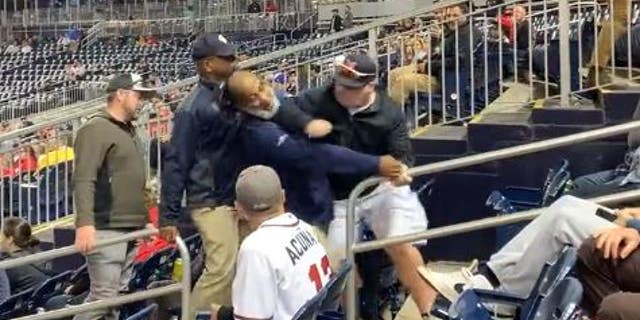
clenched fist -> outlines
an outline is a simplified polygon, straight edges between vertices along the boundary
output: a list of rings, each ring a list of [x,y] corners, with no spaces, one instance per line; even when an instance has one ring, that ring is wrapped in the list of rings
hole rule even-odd
[[[403,164],[399,161],[389,155],[379,157],[379,174],[382,176],[394,179],[401,175],[402,169]]]
[[[332,131],[332,125],[329,121],[318,119],[316,119],[309,122],[305,128],[305,133],[311,138],[320,138],[325,136]]]

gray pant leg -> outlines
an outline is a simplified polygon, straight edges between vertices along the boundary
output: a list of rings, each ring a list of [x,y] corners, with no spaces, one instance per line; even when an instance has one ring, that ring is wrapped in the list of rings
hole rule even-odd
[[[605,227],[612,225],[612,223],[595,215],[598,204],[571,196],[564,196],[545,209],[543,214],[532,222],[498,252],[491,257],[488,265],[501,283],[501,289],[507,292],[523,296],[527,296],[532,289],[545,263],[554,260],[564,246],[568,244],[577,248],[590,236],[596,231]]]
[[[91,284],[90,287],[90,292],[85,302],[90,302],[100,300],[106,300],[118,296],[120,290],[129,280],[131,274],[135,250],[126,251],[128,247],[127,243],[120,243],[115,245],[103,248],[97,252],[86,257]],[[117,320],[119,315],[119,308],[100,309],[76,315],[73,320],[95,320],[104,317],[105,320]],[[96,230],[96,241],[98,241],[123,235],[123,232],[100,230]]]

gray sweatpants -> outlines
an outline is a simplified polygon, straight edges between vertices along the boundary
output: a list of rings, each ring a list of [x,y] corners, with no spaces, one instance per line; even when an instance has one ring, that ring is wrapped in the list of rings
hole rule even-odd
[[[91,254],[86,257],[90,279],[90,292],[85,302],[110,299],[118,296],[121,288],[125,287],[130,279],[136,250],[132,249],[128,250],[128,243],[121,243],[100,249],[95,253]],[[119,307],[107,309],[100,309],[76,315],[73,320],[93,320],[103,318],[106,320],[117,320],[119,315]],[[124,232],[105,230],[96,230],[96,241],[99,241],[124,235]]]
[[[490,258],[488,265],[501,283],[501,290],[526,297],[529,294],[540,274],[545,262],[554,260],[566,244],[579,248],[581,244],[595,232],[613,224],[595,215],[598,205],[592,202],[571,196],[564,196],[545,209],[543,213],[520,232],[499,251]]]

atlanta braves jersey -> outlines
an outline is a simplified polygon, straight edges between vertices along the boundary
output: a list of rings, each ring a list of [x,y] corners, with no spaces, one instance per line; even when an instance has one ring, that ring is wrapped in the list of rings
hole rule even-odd
[[[314,235],[310,226],[290,213],[286,213],[266,221],[243,241],[238,256],[236,275],[233,282],[232,297],[235,319],[259,319],[290,320],[299,309],[310,299],[328,282],[331,272],[330,262],[323,247]]]

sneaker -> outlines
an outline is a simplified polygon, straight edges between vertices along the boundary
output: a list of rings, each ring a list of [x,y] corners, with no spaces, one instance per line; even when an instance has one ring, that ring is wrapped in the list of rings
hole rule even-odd
[[[456,287],[460,288],[471,282],[472,277],[470,276],[476,271],[478,263],[475,259],[469,266],[463,267],[456,271],[438,271],[428,266],[422,266],[417,269],[422,278],[428,282],[433,288],[451,302],[456,301],[462,290],[456,290]],[[486,289],[493,289],[491,286]]]

